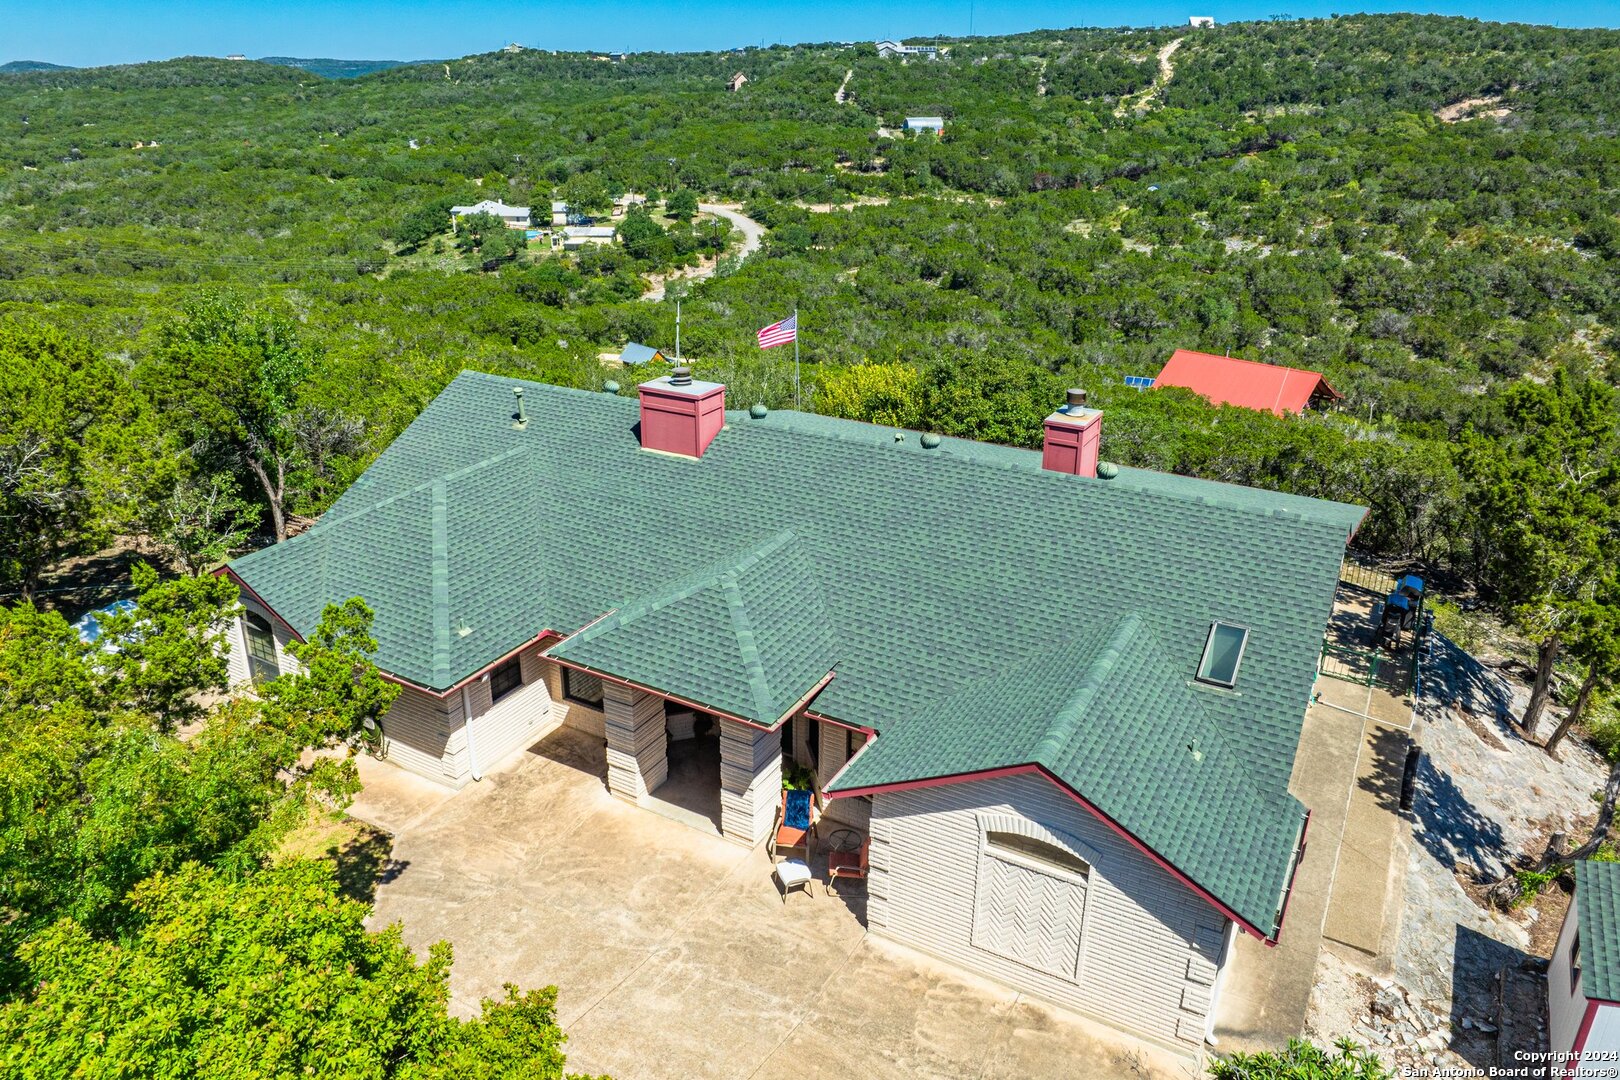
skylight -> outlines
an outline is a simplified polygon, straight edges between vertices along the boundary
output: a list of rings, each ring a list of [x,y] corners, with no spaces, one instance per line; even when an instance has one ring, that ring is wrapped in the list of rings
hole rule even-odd
[[[1216,621],[1211,625],[1197,673],[1197,679],[1202,682],[1229,688],[1235,686],[1240,665],[1248,634],[1248,629]]]

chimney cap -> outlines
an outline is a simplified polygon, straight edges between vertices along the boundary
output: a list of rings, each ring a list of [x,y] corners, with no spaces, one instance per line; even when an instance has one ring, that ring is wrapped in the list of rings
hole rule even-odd
[[[692,381],[692,372],[689,366],[683,364],[675,367],[669,376],[669,380],[672,385],[689,385]]]
[[[1070,410],[1087,407],[1088,394],[1084,388],[1071,388],[1066,393],[1066,409]]]

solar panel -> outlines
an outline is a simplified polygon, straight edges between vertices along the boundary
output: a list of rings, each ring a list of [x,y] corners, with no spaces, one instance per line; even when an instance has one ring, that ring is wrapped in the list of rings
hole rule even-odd
[[[1139,389],[1143,389],[1152,388],[1156,381],[1154,377],[1130,376],[1124,376],[1124,385]]]

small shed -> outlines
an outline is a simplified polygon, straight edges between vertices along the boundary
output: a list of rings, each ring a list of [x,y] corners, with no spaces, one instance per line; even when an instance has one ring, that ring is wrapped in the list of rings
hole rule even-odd
[[[937,135],[942,133],[944,126],[944,118],[939,116],[917,116],[905,118],[903,128],[909,132],[931,131]]]
[[[1276,414],[1297,413],[1338,400],[1340,396],[1318,372],[1181,349],[1177,349],[1155,379],[1155,387],[1175,386],[1193,390],[1217,405],[1228,404]]]
[[[1549,1048],[1561,1066],[1566,1064],[1572,1076],[1580,1063],[1608,1063],[1610,1068],[1620,1055],[1620,863],[1583,861],[1574,866],[1576,887],[1547,970]]]
[[[635,342],[628,342],[621,351],[619,358],[620,362],[627,366],[636,366],[655,361],[661,362],[667,360],[661,350]]]
[[[1188,25],[1192,28],[1213,28],[1215,25],[1215,20],[1213,16],[1190,16]]]
[[[749,80],[745,73],[741,71],[737,71],[728,81],[728,90],[731,92],[738,92]]]

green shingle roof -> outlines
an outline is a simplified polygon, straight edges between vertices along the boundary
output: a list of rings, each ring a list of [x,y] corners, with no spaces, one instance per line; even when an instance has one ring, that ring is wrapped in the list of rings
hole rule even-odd
[[[1587,998],[1620,1003],[1620,863],[1582,861],[1575,866],[1576,889],[1575,900],[1578,911],[1582,971],[1580,988]]]
[[[306,534],[239,559],[231,568],[293,628],[308,632],[325,603],[360,594],[375,608],[379,665],[427,688],[446,689],[547,629],[569,635],[613,610],[618,614],[568,650],[643,673],[647,686],[667,677],[762,716],[809,678],[837,672],[813,702],[816,712],[878,731],[877,741],[840,785],[893,783],[1008,764],[1041,764],[1255,927],[1269,931],[1292,861],[1276,837],[1297,834],[1301,809],[1286,790],[1344,544],[1360,508],[1129,469],[1106,481],[1043,471],[1039,453],[950,439],[925,449],[915,433],[790,412],[732,413],[701,461],[640,450],[635,399],[463,372]],[[1222,692],[1191,682],[1212,620],[1250,628],[1239,686]],[[826,638],[798,639],[793,606],[813,581]],[[511,427],[512,386],[524,385],[529,423]],[[1121,633],[1111,667],[1096,667]],[[1195,737],[1203,758],[1180,752]],[[1091,681],[1093,701],[1074,698]]]
[[[760,544],[721,560],[610,613],[550,650],[554,657],[768,726],[783,720],[833,669],[837,656],[819,584],[802,544],[791,530],[784,530]]]

